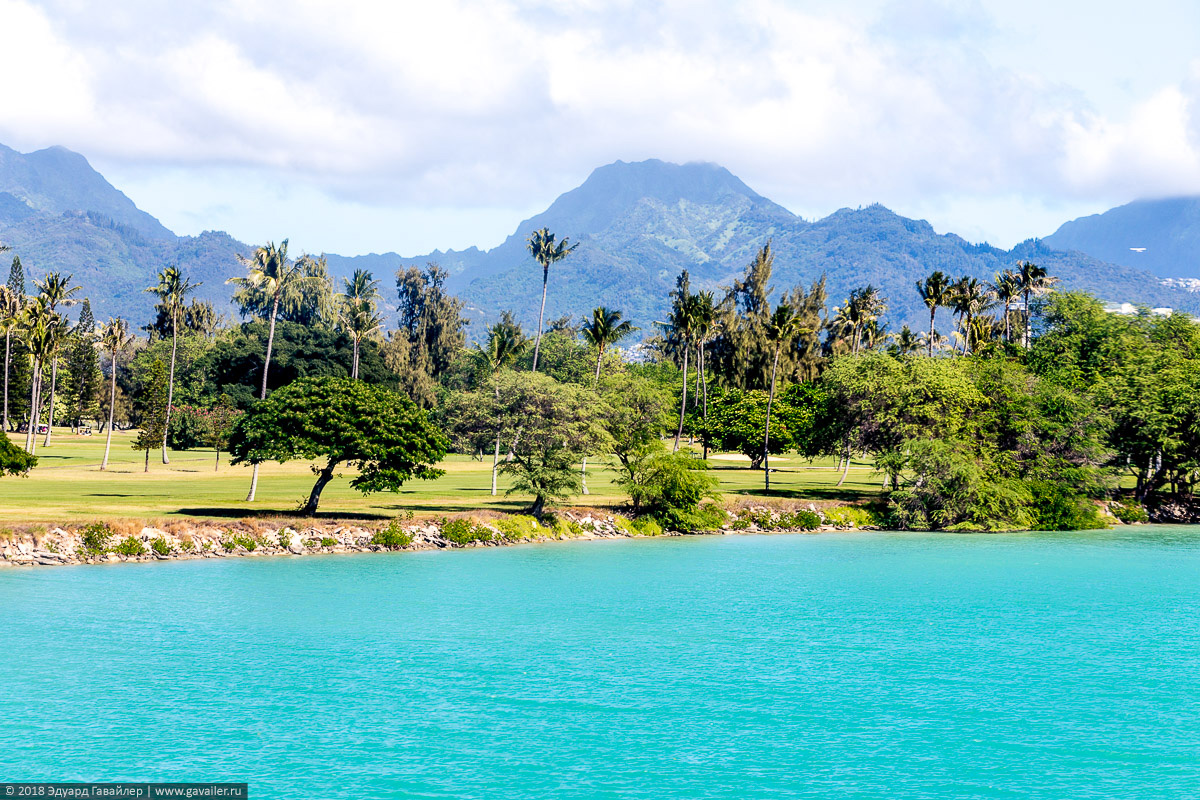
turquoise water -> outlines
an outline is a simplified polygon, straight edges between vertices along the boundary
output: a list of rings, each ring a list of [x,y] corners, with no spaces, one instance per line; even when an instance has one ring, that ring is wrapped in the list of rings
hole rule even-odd
[[[1200,529],[1164,526],[1104,533],[966,536],[911,534],[707,537],[571,543],[442,553],[249,559],[2,571],[0,580],[0,780],[246,780],[258,798],[758,798],[1192,798],[1200,796]]]

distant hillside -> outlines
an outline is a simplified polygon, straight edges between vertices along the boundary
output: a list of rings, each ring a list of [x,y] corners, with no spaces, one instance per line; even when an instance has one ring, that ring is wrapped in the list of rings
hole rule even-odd
[[[331,274],[347,277],[357,266],[371,270],[383,285],[386,309],[394,310],[394,273],[401,267],[437,262],[450,272],[449,288],[466,299],[469,317],[481,324],[511,308],[530,326],[536,321],[541,273],[524,246],[530,232],[542,226],[580,243],[578,250],[552,270],[547,319],[567,314],[577,318],[601,304],[620,309],[646,333],[666,314],[668,293],[681,269],[690,270],[694,287],[720,290],[743,272],[756,250],[770,239],[777,254],[774,284],[781,290],[827,275],[830,306],[840,303],[853,288],[871,283],[881,287],[889,303],[888,325],[926,325],[927,317],[913,284],[934,269],[986,279],[1025,258],[1043,264],[1069,288],[1089,290],[1104,299],[1200,311],[1200,295],[1163,287],[1149,273],[1079,253],[1052,249],[1046,241],[1031,240],[1010,251],[969,243],[954,234],[938,235],[927,222],[904,218],[879,205],[842,210],[816,222],[806,221],[758,194],[724,168],[710,163],[672,164],[654,160],[635,163],[616,162],[596,169],[582,185],[562,195],[545,211],[520,223],[508,240],[490,250],[439,251],[409,258],[392,253],[348,257],[329,255]],[[149,319],[154,300],[144,290],[164,266],[177,264],[203,285],[198,295],[230,311],[228,278],[244,272],[235,257],[254,248],[223,233],[209,231],[197,237],[177,237],[97,174],[82,156],[56,147],[23,156],[0,145],[0,240],[13,246],[33,276],[55,269],[73,273],[92,301],[98,317],[121,314],[141,325]]]
[[[1146,270],[1161,278],[1200,278],[1200,196],[1138,201],[1112,209],[1104,213],[1080,218],[1064,224],[1055,233],[1044,240],[1047,245],[1059,250],[1076,250],[1105,261]]]

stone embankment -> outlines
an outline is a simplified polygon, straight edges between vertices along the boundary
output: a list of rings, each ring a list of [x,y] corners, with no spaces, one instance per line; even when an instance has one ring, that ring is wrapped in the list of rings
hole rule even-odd
[[[397,520],[376,528],[358,524],[313,524],[244,520],[233,523],[202,521],[171,521],[158,527],[124,522],[65,527],[36,528],[22,532],[0,534],[0,566],[46,566],[269,556],[331,554],[499,546],[550,541],[684,535],[674,531],[663,531],[657,524],[616,514],[565,511],[549,522],[518,515],[481,520],[463,518],[404,522]],[[728,522],[719,529],[694,533],[812,532],[856,527],[836,518],[809,512],[806,517],[761,507],[745,507],[728,514]]]

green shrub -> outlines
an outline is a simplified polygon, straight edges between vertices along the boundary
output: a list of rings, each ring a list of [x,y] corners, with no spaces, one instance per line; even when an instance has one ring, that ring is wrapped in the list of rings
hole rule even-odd
[[[616,481],[630,497],[633,507],[657,518],[667,527],[678,530],[689,530],[688,524],[704,500],[719,498],[717,479],[706,473],[707,464],[684,453],[667,453],[665,449],[640,460],[630,468],[629,474],[624,474]]]
[[[819,514],[809,510],[797,510],[799,511],[781,512],[776,523],[777,530],[800,530],[809,531],[816,530],[823,524]]]
[[[483,542],[490,541],[493,537],[493,532],[483,525],[479,525],[468,519],[443,519],[441,526],[441,536],[451,542],[461,547],[476,542]]]
[[[163,537],[157,537],[151,541],[151,548],[157,555],[169,555],[171,551],[171,546]]]
[[[404,530],[399,519],[393,519],[386,526],[375,532],[370,540],[370,544],[382,547],[388,550],[394,550],[406,548],[412,544],[413,538],[412,534]],[[322,546],[333,546],[337,541],[326,537],[321,540]]]
[[[146,547],[138,539],[133,536],[128,536],[112,548],[113,552],[121,555],[130,556],[140,556],[146,554]]]
[[[728,522],[728,516],[722,508],[713,504],[704,504],[694,510],[685,512],[680,511],[673,514],[669,520],[664,519],[671,529],[683,532],[691,532],[714,531],[719,529]]]
[[[84,555],[94,556],[104,554],[109,550],[112,532],[107,523],[94,523],[83,527],[80,531],[81,541],[81,549]]]
[[[579,524],[571,520],[558,517],[556,517],[552,520],[548,520],[550,524],[550,533],[556,538],[562,539],[567,538],[575,538],[583,535],[584,531]]]
[[[744,508],[736,511],[737,521],[736,529],[746,529],[752,526],[769,530],[775,528],[775,521],[774,517],[769,509],[761,508]]]
[[[495,527],[499,530],[501,538],[507,541],[518,541],[536,538],[546,533],[545,529],[540,527],[537,521],[534,517],[526,515],[511,515],[494,522]]]
[[[260,539],[249,534],[237,532],[229,530],[221,542],[224,549],[229,553],[239,547],[244,549],[249,552],[256,550],[260,543]]]
[[[1073,492],[1066,486],[1046,481],[1037,481],[1029,484],[1033,500],[1032,505],[1036,529],[1051,531],[1088,530],[1103,529],[1108,527],[1095,504],[1089,499]]]
[[[331,537],[322,537],[320,540],[320,547],[328,547],[332,548],[338,544],[338,542],[335,538]]]
[[[869,509],[858,506],[841,506],[824,510],[823,514],[827,524],[840,528],[860,528],[874,527],[878,525],[878,521],[875,515]]]
[[[1125,524],[1134,524],[1147,523],[1149,519],[1147,512],[1143,507],[1134,501],[1130,500],[1122,500],[1109,505],[1109,509],[1113,516]]]
[[[279,547],[287,549],[290,545],[291,541],[291,534],[284,530],[280,530],[277,535]]]

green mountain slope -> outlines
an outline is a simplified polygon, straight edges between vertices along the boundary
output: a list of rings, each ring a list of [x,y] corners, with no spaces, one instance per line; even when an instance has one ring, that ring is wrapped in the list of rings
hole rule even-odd
[[[1050,246],[1060,250],[1076,250],[1105,261],[1146,270],[1161,278],[1200,278],[1200,197],[1181,197],[1165,199],[1136,201],[1110,210],[1102,214],[1083,217],[1066,223],[1044,241]]]

